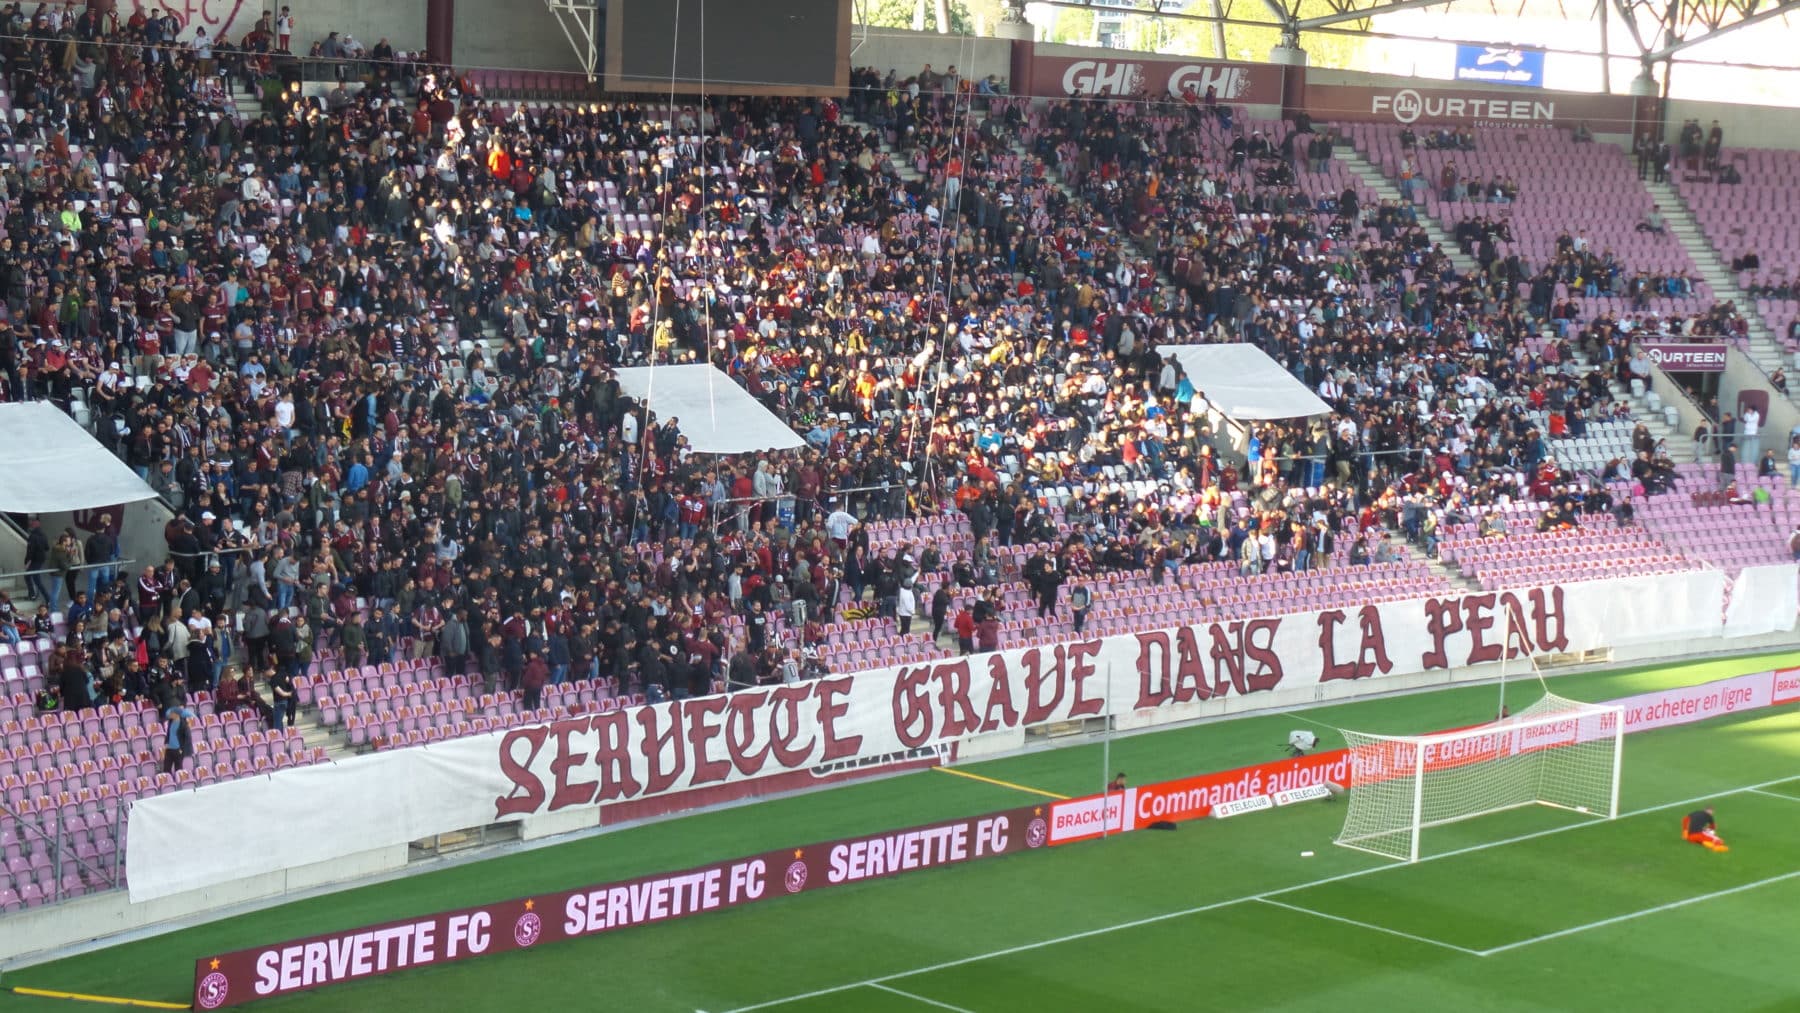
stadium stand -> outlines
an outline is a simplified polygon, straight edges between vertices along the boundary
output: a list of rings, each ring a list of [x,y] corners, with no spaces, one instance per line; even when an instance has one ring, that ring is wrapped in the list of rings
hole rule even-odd
[[[1609,322],[1642,307],[1600,298],[1561,332],[1432,246],[1411,205],[1382,201],[1332,156],[1332,126],[1246,119],[1227,108],[991,100],[943,76],[898,78],[860,69],[847,102],[720,97],[567,104],[581,86],[557,75],[454,72],[403,58],[359,62],[362,90],[264,88],[260,104],[232,90],[282,69],[262,38],[218,46],[215,76],[184,50],[142,47],[143,23],[70,22],[48,5],[6,33],[4,258],[6,398],[48,398],[87,422],[174,510],[167,561],[99,582],[93,602],[5,603],[18,643],[0,643],[0,793],[14,817],[1,839],[0,908],[34,905],[120,885],[121,800],[281,767],[742,685],[915,663],[956,654],[964,615],[976,649],[1568,578],[1581,570],[1743,565],[1782,556],[1800,501],[1774,481],[1767,539],[1727,543],[1692,536],[1729,504],[1695,498],[1712,477],[1655,445],[1622,399],[1630,338]],[[1629,273],[1688,271],[1676,249],[1616,228],[1647,208],[1615,154],[1552,135],[1479,131],[1468,165],[1518,178],[1517,245],[1539,270],[1556,259],[1554,225],[1584,220]],[[691,455],[677,427],[626,403],[611,370],[650,361],[714,363],[808,439],[806,450],[713,461]],[[1230,339],[1254,342],[1332,405],[1331,417],[1249,425],[1240,450],[1202,409],[1204,386],[1154,345]],[[1582,513],[1567,504],[1602,487],[1637,511]],[[1633,490],[1633,460],[1674,476],[1656,496]],[[1499,540],[1470,531],[1486,509],[1515,521]],[[1346,136],[1385,161],[1390,138],[1358,127]],[[1707,292],[1657,303],[1702,316]]]

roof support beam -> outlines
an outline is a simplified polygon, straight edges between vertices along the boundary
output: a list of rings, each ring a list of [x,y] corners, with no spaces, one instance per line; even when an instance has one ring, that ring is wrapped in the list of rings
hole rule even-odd
[[[595,81],[598,70],[600,42],[598,30],[598,0],[545,0],[547,8],[553,15],[580,63],[583,72],[590,83]]]
[[[1779,4],[1747,16],[1735,22],[1703,33],[1693,38],[1675,40],[1652,52],[1645,52],[1644,59],[1648,61],[1664,60],[1692,46],[1713,40],[1738,30],[1800,10],[1800,0],[1784,0]]]
[[[1449,0],[1395,0],[1395,2],[1375,4],[1363,9],[1346,11],[1304,19],[1295,22],[1295,27],[1302,31],[1332,26],[1343,22],[1363,20],[1383,14],[1417,8],[1446,5]]]
[[[1626,26],[1637,48],[1641,60],[1648,61],[1649,46],[1645,41],[1639,28],[1632,8],[1628,0],[1612,0],[1621,20]]]

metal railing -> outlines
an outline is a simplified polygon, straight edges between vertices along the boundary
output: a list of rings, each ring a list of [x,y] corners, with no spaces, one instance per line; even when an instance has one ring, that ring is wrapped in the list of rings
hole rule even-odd
[[[24,586],[26,593],[32,589],[27,578],[34,577],[46,578],[61,582],[66,574],[119,570],[120,574],[113,576],[114,581],[121,578],[125,568],[137,565],[137,559],[120,559],[98,563],[86,563],[70,567],[67,571],[46,568],[0,571],[0,585],[9,585],[17,582]],[[71,592],[67,598],[60,599],[57,605],[65,605],[72,596]],[[87,590],[84,586],[78,586],[73,590]]]
[[[0,909],[60,903],[79,897],[123,888],[127,804],[122,798],[103,802],[68,803],[33,813],[19,812],[19,802],[10,796],[0,804],[0,861],[5,861],[5,875],[0,880]]]
[[[872,485],[822,490],[818,498],[820,504],[832,497],[841,498],[845,509],[868,520],[887,520],[903,516],[907,510],[904,485],[899,483],[881,483]],[[790,521],[801,499],[795,492],[785,491],[771,496],[734,497],[709,502],[710,514],[708,525],[714,535],[728,525],[748,525],[747,517],[753,507],[762,504],[776,503],[777,515],[781,515],[784,503]]]

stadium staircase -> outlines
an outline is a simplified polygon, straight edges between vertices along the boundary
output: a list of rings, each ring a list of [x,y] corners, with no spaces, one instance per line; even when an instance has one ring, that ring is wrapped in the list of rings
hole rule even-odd
[[[322,722],[318,706],[315,702],[300,708],[296,719],[291,727],[300,732],[305,747],[309,752],[316,749],[323,749],[328,760],[332,762],[356,755],[360,751],[349,745],[347,733],[329,728]]]
[[[1352,146],[1346,143],[1333,147],[1333,158],[1339,161],[1382,201],[1404,204],[1405,200],[1397,184],[1386,177],[1378,167]],[[1446,253],[1458,272],[1466,275],[1479,272],[1479,264],[1461,250],[1460,246],[1442,227],[1436,220],[1416,207],[1418,222],[1434,244]]]
[[[1684,247],[1713,291],[1733,300],[1749,326],[1749,346],[1743,350],[1767,375],[1783,364],[1785,352],[1775,334],[1757,308],[1755,298],[1741,287],[1737,276],[1706,237],[1686,200],[1672,183],[1665,181],[1643,184],[1663,209],[1669,231]]]

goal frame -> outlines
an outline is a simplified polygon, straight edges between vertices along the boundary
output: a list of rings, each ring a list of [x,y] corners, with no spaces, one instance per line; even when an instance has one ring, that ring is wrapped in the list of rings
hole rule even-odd
[[[1618,706],[1570,701],[1577,709],[1529,717],[1511,717],[1463,729],[1420,736],[1394,736],[1357,733],[1366,740],[1411,748],[1410,770],[1392,775],[1411,778],[1410,821],[1404,826],[1349,838],[1341,833],[1334,842],[1340,846],[1414,864],[1420,860],[1422,834],[1428,829],[1534,805],[1539,805],[1608,820],[1617,819],[1619,812],[1624,736],[1624,709]],[[1610,738],[1610,780],[1605,812],[1601,813],[1539,797],[1521,800],[1427,822],[1424,811],[1427,791],[1428,758],[1434,746],[1506,732],[1512,734],[1541,726],[1610,715],[1610,729],[1568,746],[1590,744]],[[1409,835],[1407,854],[1403,859],[1389,850],[1382,850],[1360,842],[1404,832]],[[1349,805],[1355,805],[1355,794],[1362,786],[1351,783]],[[1516,750],[1499,759],[1513,759],[1526,753]],[[1544,699],[1566,700],[1549,693]],[[1351,745],[1352,767],[1357,746]]]

